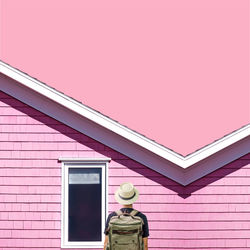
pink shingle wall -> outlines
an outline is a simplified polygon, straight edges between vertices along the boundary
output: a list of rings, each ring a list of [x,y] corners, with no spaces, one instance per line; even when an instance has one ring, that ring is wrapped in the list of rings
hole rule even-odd
[[[146,213],[149,221],[150,233],[149,245],[151,249],[246,249],[250,247],[250,155],[245,156],[198,180],[184,188],[184,187],[144,166],[74,130],[1,92],[0,93],[0,250],[35,249],[60,250],[61,171],[61,165],[58,161],[58,157],[98,157],[103,156],[112,158],[109,170],[109,211],[119,209],[113,198],[113,193],[122,181],[131,181],[137,186],[140,192],[139,200],[134,207]]]

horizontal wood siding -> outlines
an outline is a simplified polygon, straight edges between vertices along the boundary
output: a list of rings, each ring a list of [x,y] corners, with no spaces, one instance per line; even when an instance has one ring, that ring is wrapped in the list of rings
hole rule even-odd
[[[112,161],[109,165],[109,212],[113,211],[119,208],[113,197],[114,192],[122,182],[130,181],[136,185],[140,192],[140,196],[134,207],[145,213],[149,221],[150,234],[149,243],[150,249],[237,249],[237,250],[250,248],[250,154],[241,158],[202,178],[185,187],[169,179],[84,135],[1,92],[0,93],[0,250],[30,250],[34,249],[59,250],[61,234],[60,230],[61,206],[61,165],[58,161],[58,157],[111,157]]]

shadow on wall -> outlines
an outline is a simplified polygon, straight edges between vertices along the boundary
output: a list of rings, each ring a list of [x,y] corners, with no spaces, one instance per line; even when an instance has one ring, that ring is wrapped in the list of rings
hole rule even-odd
[[[238,170],[244,166],[250,164],[250,153],[246,158],[246,155],[205,176],[201,178],[186,186],[184,186],[160,174],[114,150],[106,146],[83,134],[58,121],[53,118],[51,118],[44,114],[4,93],[0,91],[0,101],[10,106],[28,116],[40,122],[49,127],[87,147],[107,157],[111,157],[114,161],[120,164],[154,182],[162,186],[175,192],[184,199],[190,197],[192,193],[207,186],[212,183],[219,180],[232,173]],[[116,157],[114,158],[114,153]]]
[[[232,173],[249,164],[250,164],[250,154],[248,154],[220,168],[201,178],[193,182],[186,186],[184,186],[158,173],[144,166],[141,167],[143,168],[131,168],[129,164],[126,167],[161,185],[162,186],[171,190],[175,192],[181,197],[185,199],[189,197],[195,192],[205,187],[214,182],[219,180]],[[117,161],[121,163],[123,163],[118,160]]]

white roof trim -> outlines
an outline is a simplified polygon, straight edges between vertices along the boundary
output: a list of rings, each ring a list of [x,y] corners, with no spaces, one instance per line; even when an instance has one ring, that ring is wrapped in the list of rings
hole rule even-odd
[[[198,162],[223,149],[246,137],[250,135],[250,124],[244,127],[199,150],[185,157],[139,134],[113,120],[90,108],[80,103],[48,86],[1,61],[0,62],[0,72],[32,90],[56,102],[70,110],[94,122],[119,135],[134,143],[175,164],[185,169]]]
[[[246,126],[237,130],[230,134],[216,141],[201,149],[185,157],[184,156],[184,161],[182,165],[183,168],[187,168],[192,165],[206,158],[215,153],[220,151],[225,148],[245,138],[250,135],[250,124]]]
[[[87,163],[91,162],[92,163],[101,163],[110,162],[111,160],[111,158],[69,158],[61,157],[58,159],[60,162],[71,163],[83,163],[81,162]]]

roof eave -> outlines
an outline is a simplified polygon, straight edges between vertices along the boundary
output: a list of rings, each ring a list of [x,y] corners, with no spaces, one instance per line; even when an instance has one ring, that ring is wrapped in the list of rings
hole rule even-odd
[[[249,152],[250,145],[247,138],[250,134],[250,125],[245,126],[204,147],[185,157],[155,142],[109,118],[102,114],[54,89],[18,70],[0,61],[0,72],[7,77],[8,85],[0,81],[0,87],[7,93],[42,112],[47,114],[52,117],[104,144],[158,172],[183,185],[187,185],[194,180],[203,176],[208,173]],[[231,149],[231,155],[223,154],[224,149]],[[203,161],[210,158],[210,163],[204,167]],[[209,164],[215,160],[218,164]]]

